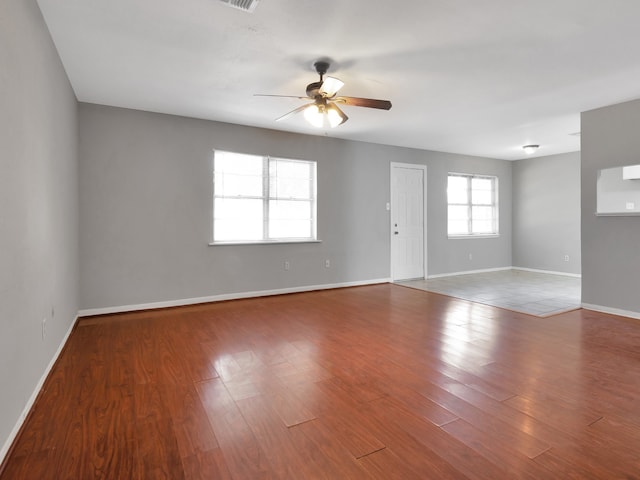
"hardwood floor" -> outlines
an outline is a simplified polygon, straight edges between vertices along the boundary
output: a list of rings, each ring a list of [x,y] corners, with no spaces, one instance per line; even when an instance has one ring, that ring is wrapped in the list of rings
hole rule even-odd
[[[582,310],[544,319],[408,288],[385,284],[80,319],[3,467],[0,479],[328,479],[640,479],[640,322]]]

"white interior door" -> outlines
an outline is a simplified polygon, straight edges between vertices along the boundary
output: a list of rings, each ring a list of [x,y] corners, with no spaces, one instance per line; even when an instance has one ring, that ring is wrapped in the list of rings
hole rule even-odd
[[[426,175],[426,166],[392,163],[391,169],[391,275],[393,280],[424,278],[426,273],[425,262],[425,223]]]

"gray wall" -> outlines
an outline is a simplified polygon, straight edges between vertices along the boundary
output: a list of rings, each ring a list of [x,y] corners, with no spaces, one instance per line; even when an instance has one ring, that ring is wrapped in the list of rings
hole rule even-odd
[[[575,274],[581,273],[580,216],[580,152],[521,160],[513,163],[513,266],[517,267]],[[564,260],[565,255],[569,256],[569,262]]]
[[[77,314],[78,270],[78,243],[77,134],[76,101],[40,13],[34,0],[1,0],[0,5],[0,334],[0,461],[10,435],[28,401]],[[44,317],[48,319],[46,340],[42,340],[41,323]]]
[[[582,268],[582,298],[584,303],[598,306],[640,313],[640,216],[610,217],[596,216],[596,179],[598,169],[639,163],[640,141],[638,130],[640,123],[640,99],[583,113],[581,117],[582,142]]]
[[[509,268],[512,264],[512,161],[507,161],[465,156],[435,152],[425,152],[429,178],[428,205],[429,276],[459,272],[497,268]],[[447,239],[447,176],[449,172],[460,173],[494,175],[498,177],[499,219],[499,237],[472,239],[467,238]]]
[[[389,200],[390,162],[420,163],[428,165],[428,274],[511,266],[511,166],[509,162],[296,134],[88,104],[80,104],[80,221],[81,309],[92,309],[177,300],[227,294],[389,278],[389,214],[384,207]],[[212,149],[314,160],[318,162],[318,231],[322,244],[209,246],[210,230]],[[446,176],[448,171],[495,174],[500,176],[501,237],[481,240],[448,240],[446,233]],[[291,261],[291,271],[283,271],[284,259]],[[324,268],[324,259],[331,259],[331,269]]]

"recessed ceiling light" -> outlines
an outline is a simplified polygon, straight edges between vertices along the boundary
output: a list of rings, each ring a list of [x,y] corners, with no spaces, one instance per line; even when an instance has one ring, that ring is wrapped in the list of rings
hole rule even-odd
[[[530,145],[526,145],[522,147],[525,152],[525,153],[530,154],[534,154],[532,153],[536,152],[539,147],[539,145],[532,144]]]

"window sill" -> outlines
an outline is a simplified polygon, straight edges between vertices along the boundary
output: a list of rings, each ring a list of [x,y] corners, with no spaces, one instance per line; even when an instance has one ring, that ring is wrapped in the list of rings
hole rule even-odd
[[[499,238],[501,234],[479,234],[477,235],[448,235],[448,239],[474,239],[493,238]]]
[[[279,244],[277,245],[288,244],[298,244],[317,243],[321,243],[321,240],[315,240],[303,239],[299,240],[291,239],[286,240],[274,240],[266,241],[262,240],[258,241],[239,241],[217,242],[211,242],[207,245],[212,246],[229,246],[252,245],[272,245]]]
[[[595,215],[604,217],[607,216],[639,216],[640,212],[634,211],[636,212],[632,212],[631,211],[627,212],[610,212],[602,213],[596,212]]]

